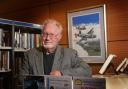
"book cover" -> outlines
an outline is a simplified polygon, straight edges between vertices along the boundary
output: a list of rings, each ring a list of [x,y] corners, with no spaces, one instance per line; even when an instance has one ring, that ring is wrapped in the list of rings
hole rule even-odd
[[[101,74],[103,74],[106,70],[108,66],[111,62],[116,56],[117,55],[111,54],[110,54],[102,66],[99,72]]]
[[[128,59],[127,58],[123,58],[125,59],[117,66],[116,71],[118,72],[126,62]]]
[[[23,89],[46,89],[45,86],[45,80],[44,76],[37,76],[27,75],[29,76],[24,76],[23,87]]]
[[[73,77],[73,89],[106,89],[106,82],[105,78],[93,78],[89,77],[91,78],[87,77]]]
[[[126,58],[127,59],[124,64],[120,70],[122,72],[124,72],[127,67],[128,63],[128,59]]]
[[[46,83],[47,87],[46,89],[72,89],[72,77],[68,76],[62,76],[58,77],[52,76],[48,76],[46,79],[47,83],[46,81],[47,85]]]

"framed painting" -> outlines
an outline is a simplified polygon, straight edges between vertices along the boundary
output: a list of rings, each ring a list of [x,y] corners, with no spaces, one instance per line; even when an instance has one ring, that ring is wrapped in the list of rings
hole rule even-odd
[[[69,48],[73,48],[73,49],[77,50],[79,57],[80,57],[86,61],[88,63],[103,63],[105,61],[106,57],[107,50],[106,39],[106,18],[105,5],[99,5],[94,7],[83,9],[71,11],[67,13],[68,23],[68,34],[69,44]]]

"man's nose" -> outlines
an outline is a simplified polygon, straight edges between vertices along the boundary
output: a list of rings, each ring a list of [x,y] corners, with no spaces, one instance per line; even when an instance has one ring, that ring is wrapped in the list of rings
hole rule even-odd
[[[50,35],[47,34],[46,37],[46,39],[50,39]]]

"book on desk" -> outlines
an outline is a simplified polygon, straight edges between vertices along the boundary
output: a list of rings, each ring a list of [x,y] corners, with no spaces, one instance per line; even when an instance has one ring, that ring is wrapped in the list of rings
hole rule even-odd
[[[23,85],[23,89],[72,89],[72,77],[68,76],[57,77],[53,76],[43,75],[36,76],[30,75],[26,75],[22,78],[24,78]]]
[[[106,89],[106,82],[105,78],[97,78],[83,77],[73,77],[73,89]]]
[[[102,66],[99,71],[100,74],[104,74],[107,69],[110,65],[112,65],[111,61],[112,63],[112,60],[117,56],[113,54],[109,54],[109,55],[106,60]]]
[[[121,63],[117,66],[116,71],[119,72],[125,72],[126,69],[128,65],[128,58],[124,58]],[[127,73],[128,73],[128,72],[127,71]]]
[[[106,82],[104,78],[100,78],[86,77],[80,77],[64,76],[57,77],[53,76],[49,76],[45,75],[39,76],[31,76],[29,75],[24,77],[23,89],[106,89]]]

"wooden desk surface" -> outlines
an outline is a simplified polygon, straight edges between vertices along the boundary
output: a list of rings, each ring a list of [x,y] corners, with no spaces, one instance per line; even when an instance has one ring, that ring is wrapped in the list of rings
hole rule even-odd
[[[92,77],[105,78],[106,78],[106,89],[128,89],[128,75],[95,75]]]

